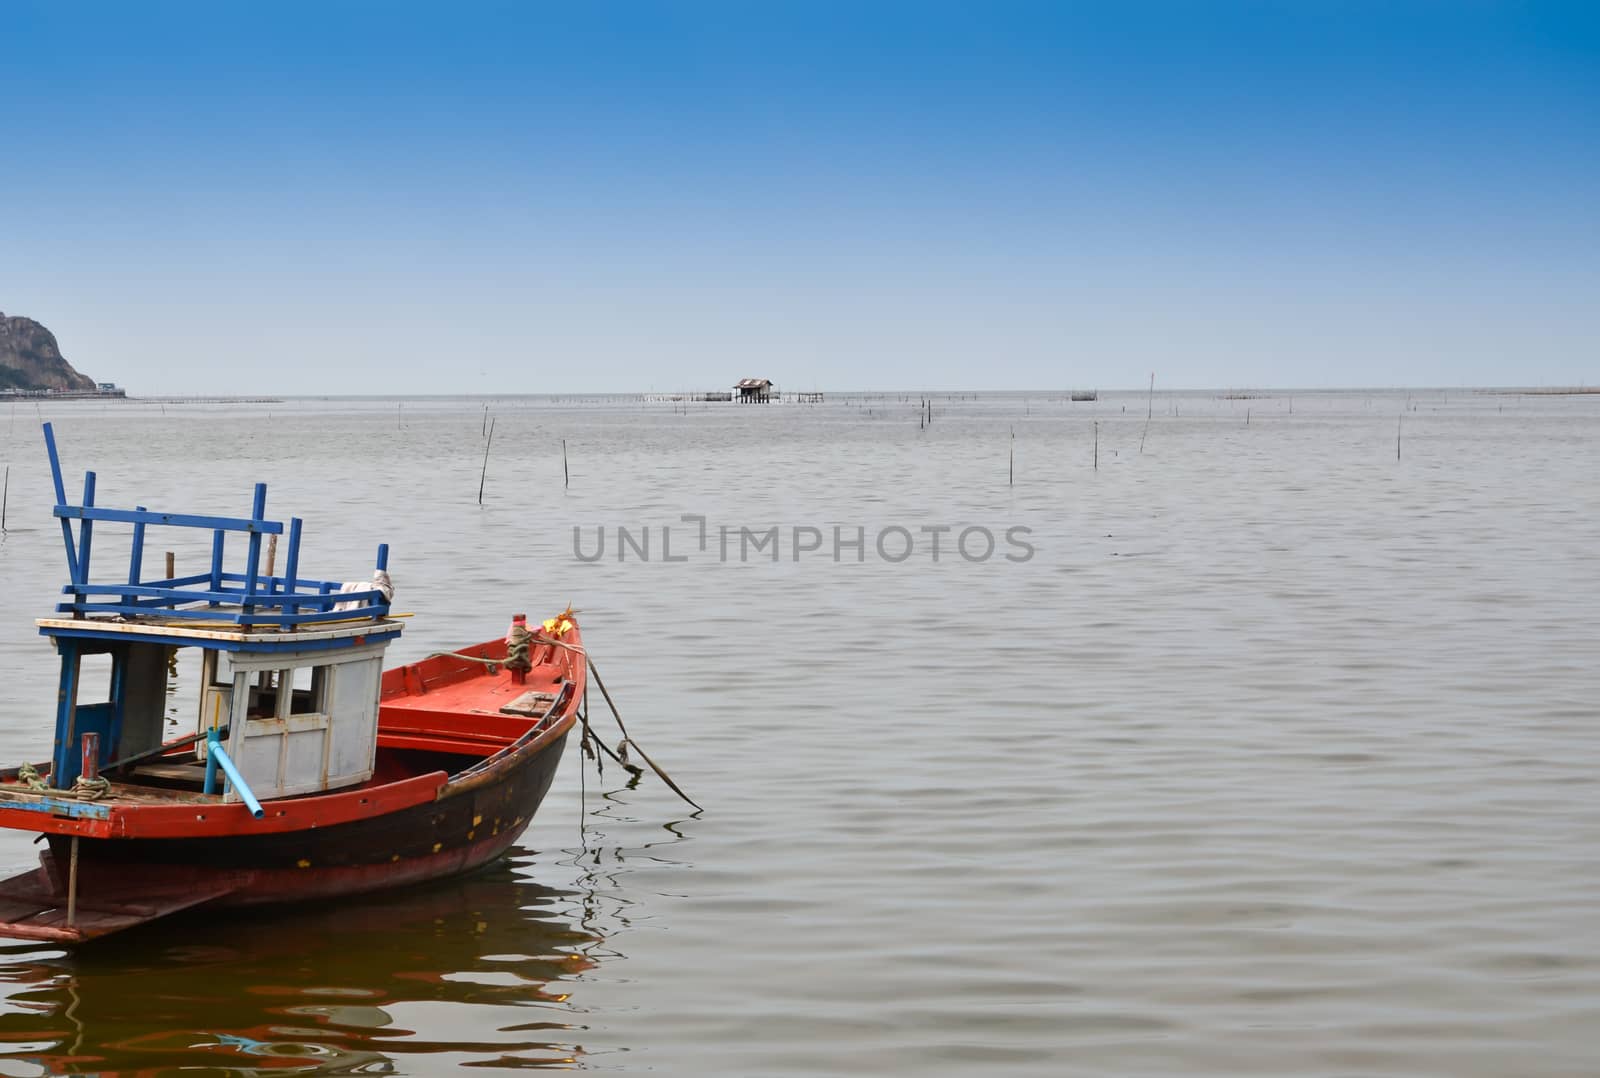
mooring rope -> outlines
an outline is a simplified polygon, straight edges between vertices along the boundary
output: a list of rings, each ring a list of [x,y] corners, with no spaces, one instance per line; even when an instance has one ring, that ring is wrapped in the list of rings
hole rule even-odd
[[[603,776],[603,764],[587,743],[589,739],[614,761],[635,776],[642,775],[643,769],[628,761],[625,748],[620,745],[621,754],[609,747],[598,734],[593,731],[589,724],[586,715],[581,720],[583,725],[584,751],[590,758],[596,760],[598,773]]]
[[[422,661],[435,658],[448,657],[481,664],[487,666],[506,666],[506,659],[495,659],[449,651],[440,651],[426,655]],[[573,645],[557,640],[535,638],[532,642],[534,645],[547,644],[587,656],[584,647]]]
[[[655,774],[675,793],[698,811],[704,810],[686,794],[662,768],[653,761],[643,748],[628,734],[619,712],[607,689],[593,660],[589,657],[588,666],[623,735],[623,741],[618,745],[622,755],[617,759],[626,767],[630,766],[627,762],[627,751],[629,747],[636,751]]]
[[[618,710],[607,689],[593,660],[583,647],[551,639],[538,639],[534,642],[564,648],[583,656],[623,736],[615,752],[598,735],[593,733],[585,715],[583,722],[586,738],[592,736],[595,744],[620,765],[634,774],[641,774],[642,770],[628,760],[629,748],[638,754],[655,774],[678,796],[698,811],[704,811],[648,754],[641,745],[629,735]],[[455,652],[435,652],[424,658],[449,657],[493,667],[506,665],[504,659],[492,659]]]
[[[460,659],[465,661],[476,662],[488,666],[500,666],[505,664],[504,659],[491,659],[454,652],[447,651],[433,652],[423,658],[422,662],[435,658],[446,657]]]
[[[58,789],[51,787],[32,764],[23,763],[19,768],[17,775],[18,783],[31,791],[39,793],[52,793],[90,801],[98,800],[108,795],[111,791],[111,782],[102,775],[92,779],[79,775],[71,789]]]

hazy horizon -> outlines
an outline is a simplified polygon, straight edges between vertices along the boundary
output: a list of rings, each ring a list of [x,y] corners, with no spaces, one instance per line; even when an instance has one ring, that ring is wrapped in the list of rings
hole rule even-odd
[[[1121,396],[1196,394],[1245,394],[1264,397],[1298,394],[1417,394],[1462,392],[1548,396],[1600,394],[1600,388],[1581,383],[1561,384],[1305,385],[1164,385],[1158,380],[1153,390],[1147,385],[1106,387],[1068,385],[1003,388],[967,386],[931,389],[927,387],[796,388],[773,384],[774,394],[821,393],[843,397],[926,397],[934,401],[947,397],[1014,397],[1063,395],[1082,391]],[[222,400],[252,398],[403,401],[464,399],[489,401],[512,398],[575,398],[658,397],[726,391],[729,387],[708,386],[627,388],[610,390],[578,389],[557,391],[340,393],[336,392],[275,392],[243,389],[232,392],[202,393],[147,393],[119,384],[130,401],[207,397]],[[16,397],[15,402],[51,399],[34,397]]]
[[[12,165],[0,177],[0,310],[42,321],[78,369],[141,394],[570,394],[720,389],[745,376],[771,377],[784,390],[939,393],[1043,386],[1171,388],[1559,387],[1600,381],[1600,19],[1586,5],[1288,4],[966,5],[467,5],[73,6],[22,0],[6,5],[7,57],[0,79]]]

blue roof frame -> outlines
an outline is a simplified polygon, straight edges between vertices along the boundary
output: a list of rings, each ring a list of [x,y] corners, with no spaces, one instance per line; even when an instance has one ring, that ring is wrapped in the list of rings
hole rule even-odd
[[[56,496],[54,514],[61,522],[70,580],[62,589],[67,598],[56,609],[77,619],[88,615],[153,616],[283,630],[326,628],[328,623],[387,618],[391,607],[380,590],[340,591],[341,583],[299,577],[298,569],[302,523],[298,517],[289,520],[285,573],[280,576],[261,573],[261,536],[284,534],[284,523],[265,519],[266,484],[256,483],[250,517],[238,518],[153,512],[141,506],[131,510],[95,506],[95,472],[86,472],[82,505],[68,505],[52,425],[43,425]],[[145,531],[150,526],[189,528],[212,531],[212,562],[208,573],[153,581],[141,580]],[[95,522],[132,524],[133,539],[126,581],[95,583],[89,575]],[[244,573],[223,571],[228,533],[244,533],[248,538]],[[387,570],[388,545],[379,544],[375,569]],[[65,629],[42,629],[48,635],[69,635]],[[356,606],[336,611],[336,605],[352,603]],[[225,650],[267,650],[248,646]],[[78,521],[76,536],[71,522]]]

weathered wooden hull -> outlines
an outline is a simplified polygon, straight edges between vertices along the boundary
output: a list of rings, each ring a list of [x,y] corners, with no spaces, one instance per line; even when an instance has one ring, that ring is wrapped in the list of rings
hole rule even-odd
[[[188,795],[147,802],[115,793],[104,802],[81,802],[20,790],[13,774],[3,778],[0,825],[40,831],[48,843],[39,868],[0,883],[0,936],[78,943],[202,905],[208,909],[324,900],[430,881],[474,870],[503,855],[527,828],[552,784],[582,700],[586,662],[575,627],[566,641],[536,647],[534,670],[517,680],[504,667],[504,641],[494,641],[384,673],[378,747],[380,775],[368,784],[319,796],[269,801],[262,817],[253,817],[244,804]],[[536,714],[517,706],[534,697],[541,701]]]
[[[504,854],[528,826],[553,782],[566,742],[565,730],[541,749],[493,774],[491,782],[447,784],[438,800],[381,816],[305,831],[190,839],[80,839],[79,855],[80,885],[86,894],[103,893],[135,867],[139,873],[191,880],[200,885],[223,880],[235,886],[213,906],[285,903],[366,892],[427,881],[474,870]],[[50,875],[64,880],[72,840],[57,834],[49,838]]]

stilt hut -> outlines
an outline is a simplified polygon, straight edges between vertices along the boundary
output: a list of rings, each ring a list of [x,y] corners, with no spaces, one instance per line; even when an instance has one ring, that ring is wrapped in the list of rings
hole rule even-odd
[[[739,403],[768,403],[773,397],[773,383],[767,379],[748,378],[740,381],[735,385],[736,398]]]

